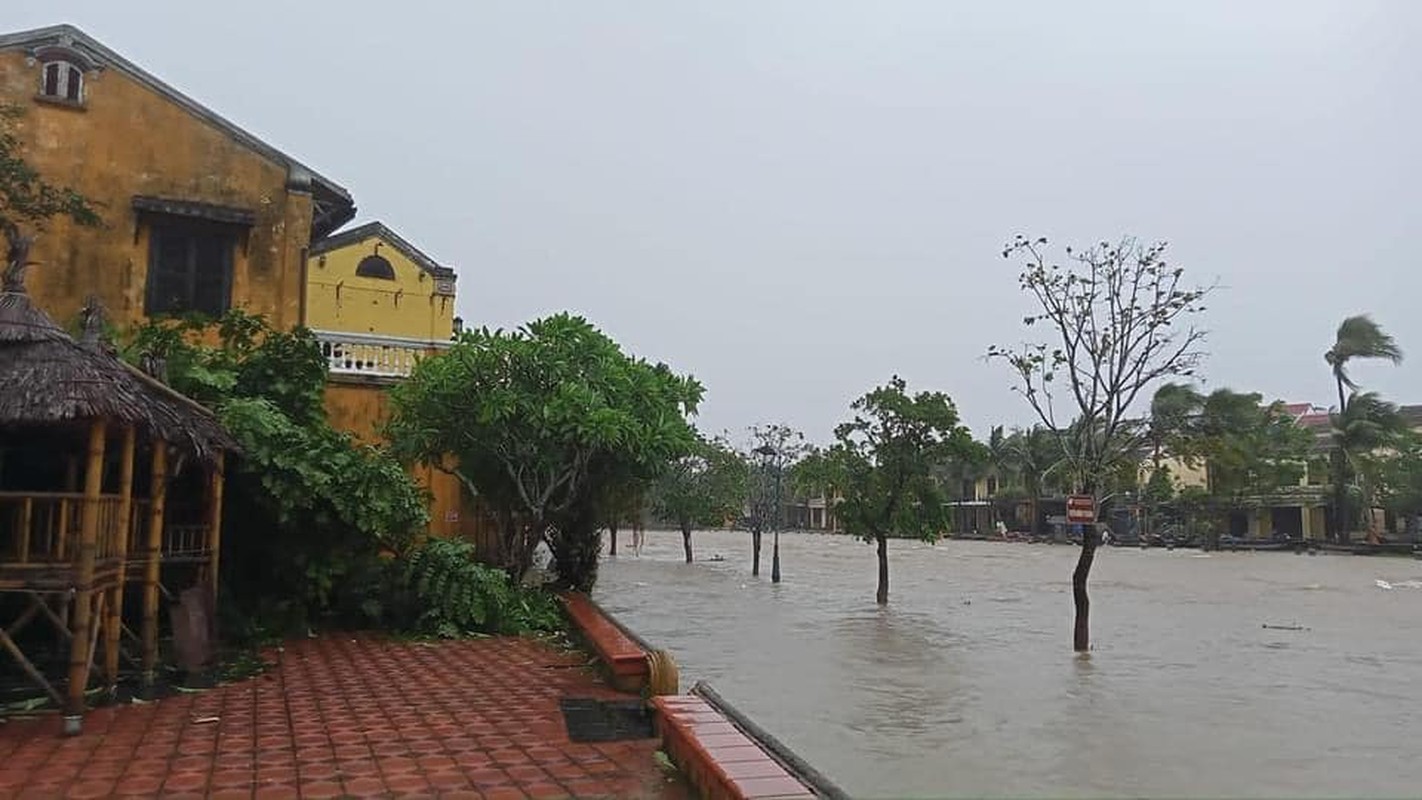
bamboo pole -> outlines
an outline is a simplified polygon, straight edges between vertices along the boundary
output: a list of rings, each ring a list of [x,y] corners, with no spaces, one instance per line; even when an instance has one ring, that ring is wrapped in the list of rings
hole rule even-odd
[[[100,419],[92,422],[90,427],[84,489],[85,494],[82,515],[81,539],[77,562],[77,584],[73,602],[71,650],[68,677],[67,696],[64,712],[64,732],[72,736],[81,732],[88,672],[93,589],[100,509],[106,433],[105,422]]]
[[[68,551],[68,541],[70,528],[71,512],[70,499],[62,498],[59,504],[58,539],[52,543],[51,551],[56,561],[71,557]],[[65,488],[67,493],[72,493],[79,490],[78,481],[78,462],[76,458],[70,457],[67,461],[66,467]]]
[[[211,473],[211,483],[209,493],[208,524],[208,545],[210,554],[209,567],[209,578],[211,599],[213,603],[212,608],[215,613],[219,579],[222,511],[225,466],[224,451],[216,451]]]
[[[118,560],[118,570],[115,585],[110,590],[104,629],[104,675],[108,692],[112,694],[118,682],[119,656],[123,599],[126,578],[128,545],[132,504],[132,492],[136,439],[135,429],[131,424],[123,429],[121,444],[119,489],[120,500],[116,515],[112,522],[115,556]]]
[[[18,562],[23,563],[29,562],[33,520],[33,498],[26,497],[22,502],[20,537],[18,555]]]
[[[145,688],[152,686],[155,680],[158,649],[158,622],[161,549],[164,522],[167,476],[167,443],[158,438],[153,444],[149,514],[145,554],[143,587],[142,638],[142,683]]]

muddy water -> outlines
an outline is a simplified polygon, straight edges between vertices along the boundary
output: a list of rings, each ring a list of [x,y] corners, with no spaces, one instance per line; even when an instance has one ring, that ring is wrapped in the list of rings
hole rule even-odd
[[[650,641],[674,652],[686,686],[702,678],[856,797],[939,796],[1420,796],[1422,788],[1422,561],[1356,557],[1107,549],[1098,558],[1093,577],[1094,652],[1085,660],[1070,653],[1070,547],[977,542],[891,543],[891,606],[881,610],[873,604],[875,569],[872,548],[844,537],[811,534],[782,536],[783,584],[769,583],[769,538],[763,578],[750,578],[747,533],[697,532],[698,563],[683,564],[679,534],[652,532],[641,556],[604,560],[598,600]],[[1264,625],[1303,626],[1304,630],[1276,630]]]

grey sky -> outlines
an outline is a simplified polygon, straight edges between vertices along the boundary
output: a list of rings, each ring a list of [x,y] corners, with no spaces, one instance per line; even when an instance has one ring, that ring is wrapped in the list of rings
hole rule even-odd
[[[1170,240],[1175,262],[1226,287],[1210,307],[1209,383],[1327,404],[1333,390],[1322,356],[1341,317],[1367,310],[1422,362],[1421,260],[1407,234],[1418,218],[1422,3],[1360,0],[1249,2],[664,2],[253,2],[231,5],[73,0],[60,6],[8,3],[0,27],[13,30],[71,21],[180,89],[351,189],[365,219],[381,219],[460,274],[460,312],[471,323],[506,327],[561,308],[583,313],[634,352],[696,374],[709,388],[701,422],[708,431],[785,420],[823,441],[851,399],[897,371],[917,387],[947,390],[974,429],[1031,420],[1002,368],[980,360],[989,343],[1019,341],[1026,304],[999,247],[1017,231],[1077,244],[1127,234]],[[1357,378],[1396,400],[1422,402],[1417,365],[1359,367]]]

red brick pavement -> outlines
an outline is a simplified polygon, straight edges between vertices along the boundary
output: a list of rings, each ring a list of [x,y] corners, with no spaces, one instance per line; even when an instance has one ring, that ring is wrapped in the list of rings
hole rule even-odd
[[[622,697],[580,666],[582,658],[529,639],[501,638],[441,643],[410,643],[363,635],[299,641],[268,653],[276,667],[261,676],[201,693],[179,695],[149,704],[104,708],[87,715],[83,737],[61,738],[57,717],[0,724],[0,798],[87,798],[116,796],[241,798],[410,797],[489,798],[686,798],[688,791],[680,781],[668,782],[654,762],[657,740],[578,745],[569,741],[558,706],[559,697]]]

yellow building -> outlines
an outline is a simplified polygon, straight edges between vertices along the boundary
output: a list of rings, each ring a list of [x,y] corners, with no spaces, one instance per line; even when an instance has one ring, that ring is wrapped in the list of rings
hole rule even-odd
[[[331,365],[326,401],[332,425],[374,442],[388,411],[387,388],[407,374],[417,359],[448,346],[454,327],[455,276],[378,222],[336,234],[357,212],[348,191],[173,88],[71,25],[58,26],[0,35],[0,103],[23,111],[14,126],[24,159],[50,183],[72,188],[97,204],[103,225],[87,229],[59,219],[34,243],[27,285],[34,302],[59,321],[73,320],[89,295],[98,295],[115,326],[123,328],[157,316],[195,312],[216,316],[234,307],[263,316],[276,328],[312,327]],[[420,469],[417,474],[434,495],[431,528],[436,533],[465,533],[478,523],[463,511],[459,486],[451,475]]]
[[[327,411],[333,425],[372,443],[382,440],[381,427],[390,415],[388,387],[406,377],[419,359],[449,347],[455,331],[455,272],[437,263],[380,222],[371,222],[328,237],[312,246],[307,260],[302,323],[315,333],[328,360]],[[432,492],[431,531],[440,535],[471,534],[477,521],[466,507],[459,480],[444,472],[418,467],[414,475]]]
[[[308,260],[304,325],[314,330],[368,334],[420,343],[429,342],[448,343],[454,332],[455,272],[438,264],[379,222],[371,222],[328,237],[312,246]]]
[[[28,285],[36,303],[61,322],[73,319],[89,294],[97,294],[117,326],[129,325],[156,315],[194,311],[219,314],[234,306],[265,316],[279,328],[298,323],[307,248],[349,221],[355,214],[353,199],[343,188],[192,100],[72,26],[61,25],[0,36],[0,102],[23,110],[15,125],[25,159],[53,184],[70,186],[98,204],[103,227],[83,229],[59,220],[34,244]]]

